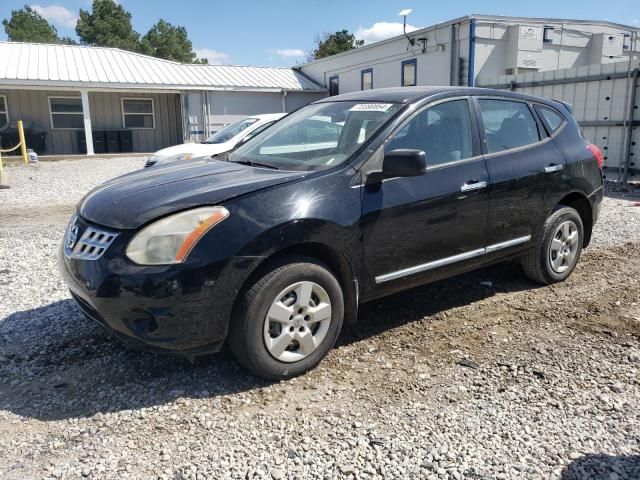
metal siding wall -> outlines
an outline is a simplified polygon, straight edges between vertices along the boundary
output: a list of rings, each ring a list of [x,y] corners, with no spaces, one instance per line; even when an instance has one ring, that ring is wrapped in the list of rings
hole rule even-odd
[[[76,96],[75,92],[56,91],[0,89],[0,95],[6,95],[9,109],[10,120],[14,122],[18,120],[23,120],[25,127],[29,126],[31,122],[35,122],[38,129],[47,132],[46,142],[47,154],[57,153],[70,154],[77,151],[76,133],[72,130],[52,130],[50,121],[48,96]]]
[[[625,112],[625,104],[631,99],[627,95],[627,87],[632,84],[634,78],[607,78],[608,75],[629,73],[629,65],[626,61],[610,64],[594,65],[572,69],[532,73],[515,76],[502,76],[484,79],[482,86],[492,86],[506,89],[512,81],[516,83],[515,91],[545,98],[562,100],[572,104],[574,108],[574,116],[582,126],[583,132],[588,139],[602,149],[605,159],[605,175],[612,180],[620,180],[619,171],[624,166],[625,136],[626,127],[622,124],[630,112]],[[629,180],[640,180],[640,166],[637,162],[640,152],[640,126],[634,126],[630,128],[631,140],[629,155]],[[635,84],[636,94],[635,105],[632,106],[635,122],[640,121],[640,85]],[[598,76],[605,76],[601,80],[581,81],[581,77]],[[584,122],[615,122],[615,125],[589,125]],[[545,85],[517,85],[537,82],[551,82]],[[555,81],[569,82],[552,84]],[[632,70],[639,67],[632,64]]]
[[[150,152],[183,142],[179,115],[178,94],[159,94],[108,92],[90,92],[89,97],[93,130],[123,129],[121,99],[134,97],[153,98],[156,128],[152,130],[133,130],[133,146],[135,152]],[[26,126],[35,121],[38,128],[47,132],[46,142],[47,154],[72,154],[79,153],[76,130],[51,130],[48,96],[79,96],[79,93],[68,91],[55,91],[10,89],[4,90],[0,89],[0,95],[6,95],[11,121],[23,120]]]
[[[94,130],[115,129],[123,129],[122,110],[122,98],[152,98],[154,103],[155,129],[132,129],[133,143],[134,152],[152,152],[181,142],[179,136],[181,129],[178,124],[179,120],[176,114],[176,98],[179,94],[169,94],[114,92],[90,92],[92,126]]]
[[[326,93],[319,93],[315,94],[311,93],[306,93],[288,92],[286,99],[286,108],[287,112],[291,112],[301,107],[326,97]]]

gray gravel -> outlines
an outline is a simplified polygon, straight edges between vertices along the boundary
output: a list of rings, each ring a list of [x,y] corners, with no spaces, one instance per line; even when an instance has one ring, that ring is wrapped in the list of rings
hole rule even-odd
[[[57,274],[55,255],[66,222],[80,196],[102,180],[141,167],[141,158],[59,162],[12,168],[14,188],[0,192],[0,464],[0,478],[131,478],[196,479],[244,478],[289,479],[323,478],[534,479],[640,479],[640,227],[637,191],[609,188],[592,247],[585,252],[579,269],[565,284],[535,289],[513,264],[501,265],[363,305],[358,326],[346,334],[318,369],[292,381],[270,384],[246,374],[226,353],[200,359],[193,365],[180,359],[128,350],[80,315]]]
[[[73,204],[92,188],[109,179],[143,167],[147,159],[139,157],[114,157],[85,160],[41,161],[36,164],[22,166],[11,166],[7,168],[11,176],[12,188],[0,192],[3,207],[38,206],[56,204]]]

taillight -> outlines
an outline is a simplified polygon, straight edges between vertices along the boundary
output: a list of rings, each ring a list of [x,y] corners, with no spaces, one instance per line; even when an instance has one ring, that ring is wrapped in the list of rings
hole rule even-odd
[[[588,142],[587,147],[590,151],[596,160],[599,168],[601,169],[603,168],[604,158],[602,151],[595,145]]]

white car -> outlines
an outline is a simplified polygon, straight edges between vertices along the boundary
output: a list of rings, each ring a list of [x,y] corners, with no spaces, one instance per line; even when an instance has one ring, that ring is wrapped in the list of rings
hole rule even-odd
[[[195,143],[185,143],[162,149],[151,155],[145,165],[147,167],[162,165],[167,163],[201,157],[208,157],[225,153],[231,151],[241,142],[256,135],[283,117],[285,113],[263,114],[250,116],[226,126],[203,141]]]

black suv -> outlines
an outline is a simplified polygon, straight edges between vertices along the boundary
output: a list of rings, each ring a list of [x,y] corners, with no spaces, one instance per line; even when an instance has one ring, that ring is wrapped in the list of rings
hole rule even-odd
[[[355,322],[359,303],[506,259],[519,259],[527,276],[543,285],[564,280],[576,266],[582,248],[588,245],[603,195],[602,153],[584,139],[566,104],[504,91],[449,87],[414,87],[363,91],[325,99],[295,111],[233,152],[226,161],[196,160],[140,171],[111,180],[87,194],[70,223],[60,251],[61,269],[72,294],[84,312],[123,339],[148,348],[193,356],[219,350],[226,341],[240,363],[263,378],[286,378],[302,373],[318,364],[334,344],[344,323]]]

